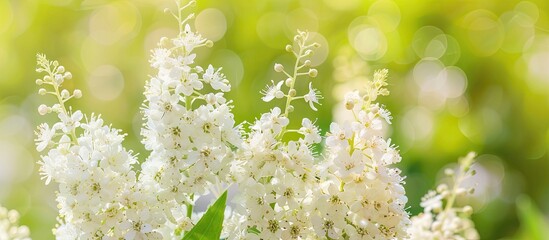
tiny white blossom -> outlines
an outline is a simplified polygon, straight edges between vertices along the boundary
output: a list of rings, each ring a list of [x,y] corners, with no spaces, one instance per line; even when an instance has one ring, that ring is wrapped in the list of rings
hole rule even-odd
[[[319,104],[319,99],[322,99],[322,97],[317,89],[312,88],[312,82],[310,82],[309,85],[309,91],[304,97],[305,102],[309,103],[309,106],[315,111],[317,111],[317,108],[313,105],[315,104]]]
[[[272,83],[272,85],[267,87],[266,89],[261,91],[261,94],[263,94],[262,100],[266,102],[269,102],[275,98],[280,98],[284,97],[284,93],[281,91],[281,87],[283,83],[283,81],[279,81],[276,85],[273,80]]]
[[[312,122],[308,118],[304,118],[302,121],[302,126],[299,130],[298,132],[304,135],[305,139],[304,139],[306,143],[310,144],[314,143],[318,143],[321,141],[321,137],[319,133],[318,127]]]
[[[220,90],[224,92],[228,92],[230,90],[230,86],[229,82],[221,72],[220,74],[221,68],[214,70],[213,66],[209,65],[205,72],[204,71],[203,78],[204,82],[211,85],[214,90]]]
[[[36,148],[38,152],[39,152],[43,151],[46,147],[52,144],[52,138],[55,136],[56,130],[55,128],[50,128],[48,124],[47,123],[43,123],[39,125],[38,130],[34,133],[37,135],[36,142],[37,147]]]

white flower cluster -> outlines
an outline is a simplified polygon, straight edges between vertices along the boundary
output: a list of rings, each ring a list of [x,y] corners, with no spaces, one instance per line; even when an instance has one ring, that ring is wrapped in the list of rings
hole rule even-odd
[[[345,105],[354,117],[354,121],[341,124],[332,123],[326,140],[327,152],[327,159],[324,163],[323,179],[316,204],[316,214],[313,219],[314,227],[317,234],[332,239],[401,239],[406,236],[405,229],[409,223],[409,218],[405,208],[407,201],[399,169],[391,165],[400,162],[401,158],[395,146],[391,145],[390,139],[386,140],[382,137],[384,122],[390,124],[390,114],[378,104],[371,104],[379,95],[385,95],[389,92],[384,87],[386,83],[387,70],[382,70],[375,73],[373,84],[367,85],[366,92],[363,96],[357,91],[350,92],[345,97]]]
[[[19,213],[15,210],[9,210],[1,206],[0,207],[0,240],[30,240],[28,227],[24,226],[19,226]]]
[[[301,70],[310,66],[310,60],[303,60],[312,54],[311,48],[316,47],[316,43],[311,44],[307,42],[309,35],[305,32],[301,32],[294,38],[297,48],[295,52],[290,44],[286,49],[296,57],[295,67],[292,75],[287,72],[282,64],[275,64],[274,70],[285,74],[287,78],[267,88],[264,92],[263,100],[268,102],[276,98],[286,98],[284,113],[278,106],[263,114],[251,127],[251,131],[245,140],[239,156],[243,162],[244,170],[244,176],[239,183],[241,206],[239,219],[244,219],[239,228],[240,230],[232,233],[231,239],[297,239],[312,235],[309,214],[312,201],[312,190],[316,183],[314,164],[313,145],[321,141],[318,129],[311,120],[304,118],[300,129],[288,129],[289,120],[288,116],[293,110],[292,101],[302,99],[310,104],[311,108],[316,109],[313,104],[318,104],[318,91],[310,87],[309,93],[302,96],[297,96],[294,86],[298,77],[302,75],[316,76],[316,69]],[[283,141],[284,136],[291,133],[298,133],[301,137],[297,140]],[[283,91],[283,83],[287,90]]]
[[[469,219],[473,211],[472,206],[456,207],[454,202],[458,196],[472,192],[474,189],[467,189],[460,187],[461,182],[466,178],[475,174],[475,171],[470,168],[474,161],[475,153],[470,153],[465,157],[460,160],[460,165],[457,173],[452,169],[446,169],[445,174],[453,179],[453,186],[449,187],[445,184],[439,184],[435,191],[431,190],[422,199],[421,205],[424,209],[424,212],[412,218],[412,224],[408,231],[411,240],[436,240],[440,239],[459,240],[471,240],[480,239],[472,221]]]
[[[52,181],[60,185],[57,197],[59,211],[58,224],[54,230],[57,239],[181,239],[197,222],[198,215],[193,209],[198,198],[211,193],[215,194],[232,184],[236,184],[239,192],[235,206],[224,226],[224,236],[230,239],[407,239],[461,239],[456,236],[477,236],[471,221],[460,216],[471,211],[470,207],[456,208],[452,205],[456,195],[464,191],[458,187],[470,164],[462,168],[453,190],[440,186],[438,192],[429,194],[422,204],[426,211],[411,222],[405,207],[407,200],[400,171],[393,165],[401,161],[398,149],[382,136],[386,125],[391,123],[390,113],[375,100],[390,93],[386,88],[387,70],[376,71],[373,81],[366,83],[366,92],[353,91],[345,95],[345,107],[355,118],[349,122],[331,124],[326,139],[325,158],[317,159],[314,149],[322,140],[319,129],[311,119],[303,118],[299,127],[292,130],[289,116],[294,110],[295,101],[302,100],[315,112],[322,97],[309,81],[307,93],[297,94],[296,81],[306,76],[314,78],[318,73],[309,59],[318,43],[309,43],[309,32],[298,32],[292,44],[285,48],[297,58],[290,72],[283,64],[274,64],[274,71],[284,74],[283,80],[275,81],[262,92],[264,102],[285,99],[283,107],[274,107],[250,125],[247,134],[236,124],[232,112],[232,102],[223,97],[232,88],[220,68],[196,66],[193,49],[213,44],[192,30],[188,22],[194,15],[182,16],[183,10],[196,2],[192,1],[172,12],[179,24],[179,34],[173,38],[162,38],[149,61],[155,73],[145,85],[145,101],[143,105],[144,123],[141,133],[145,147],[150,153],[138,172],[133,168],[138,161],[133,154],[122,146],[125,135],[105,124],[99,116],[87,116],[64,106],[69,99],[82,97],[80,89],[70,92],[60,86],[73,76],[55,61],[48,61],[44,55],[38,55],[38,71],[46,75],[35,83],[46,87],[39,90],[40,95],[54,95],[58,102],[51,106],[39,105],[39,114],[55,113],[59,120],[50,127],[46,122],[40,125],[36,133],[37,151],[47,151],[40,159],[40,173],[47,184]],[[447,207],[442,209],[443,199]]]
[[[179,7],[176,17],[179,22],[181,31],[177,37],[170,39],[165,38],[161,40],[158,47],[152,51],[151,66],[158,72],[146,83],[145,100],[143,111],[145,123],[142,131],[144,146],[152,152],[143,164],[140,179],[147,191],[154,195],[157,200],[155,208],[161,210],[167,220],[166,225],[170,228],[170,238],[176,238],[193,226],[191,219],[192,207],[199,196],[209,193],[211,188],[218,189],[232,182],[231,168],[235,162],[231,149],[240,145],[240,135],[231,112],[232,105],[222,96],[231,89],[229,82],[221,72],[210,64],[206,69],[194,65],[195,54],[192,49],[212,44],[191,29],[187,22],[192,15],[183,20],[181,13],[188,5]]]
[[[57,114],[59,120],[51,127],[45,123],[40,125],[36,133],[37,137],[36,142],[38,151],[48,150],[42,157],[40,163],[40,171],[47,184],[53,181],[59,184],[59,190],[56,195],[59,209],[58,226],[53,230],[58,239],[117,239],[120,235],[132,239],[139,235],[151,238],[158,235],[150,231],[162,222],[155,222],[156,216],[148,211],[146,204],[151,197],[142,191],[136,181],[136,175],[132,165],[137,162],[131,152],[123,148],[121,144],[124,138],[120,131],[105,125],[100,117],[93,115],[83,121],[84,115],[79,111],[66,110],[65,103],[73,97],[78,98],[81,94],[80,90],[75,90],[72,95],[65,89],[61,88],[63,82],[70,79],[72,75],[55,61],[48,61],[44,55],[38,54],[38,71],[46,74],[43,78],[36,81],[38,85],[46,86],[38,91],[42,95],[51,94],[57,98],[58,102],[52,106],[41,105],[38,110],[42,114],[53,113]]]

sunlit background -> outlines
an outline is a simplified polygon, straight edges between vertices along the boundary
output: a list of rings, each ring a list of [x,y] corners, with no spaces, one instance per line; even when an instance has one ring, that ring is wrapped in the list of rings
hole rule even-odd
[[[314,83],[324,95],[321,108],[317,113],[300,104],[293,117],[315,117],[325,132],[331,121],[344,120],[339,103],[346,91],[361,88],[377,68],[388,68],[391,95],[380,100],[393,113],[392,142],[398,145],[403,159],[399,166],[406,176],[410,213],[417,214],[420,197],[436,184],[441,169],[472,150],[479,153],[476,177],[467,183],[476,188],[473,199],[468,200],[475,208],[474,221],[483,239],[542,239],[549,208],[549,1],[488,0],[422,1],[396,0],[282,0],[260,1],[238,0],[198,0],[194,25],[199,32],[215,42],[214,48],[200,49],[198,63],[221,67],[233,85],[229,98],[234,100],[236,121],[251,121],[277,103],[258,104],[261,89],[272,80],[283,78],[272,70],[273,62],[289,63],[292,57],[283,51],[298,29],[310,31],[321,45],[311,61],[320,71]],[[148,66],[148,54],[161,36],[174,36],[176,29],[176,21],[162,10],[174,6],[173,0],[40,0],[32,1],[0,0],[0,204],[22,213],[22,224],[29,225],[34,239],[51,239],[57,211],[54,196],[55,186],[46,186],[39,178],[37,167],[38,155],[34,148],[33,133],[36,125],[48,118],[38,116],[36,109],[41,102],[53,100],[37,95],[35,64],[35,53],[41,52],[58,61],[73,73],[74,79],[66,83],[66,88],[81,88],[85,97],[72,103],[74,107],[101,114],[108,121],[128,134],[126,146],[140,153],[141,160],[148,155],[140,143],[141,116],[139,110],[142,100],[143,85],[152,71]],[[305,90],[307,86],[304,81],[297,89]]]

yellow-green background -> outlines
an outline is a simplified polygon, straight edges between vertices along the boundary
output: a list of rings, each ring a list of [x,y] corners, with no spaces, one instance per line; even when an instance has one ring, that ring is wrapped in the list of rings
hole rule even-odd
[[[272,79],[279,80],[282,76],[272,73],[273,62],[289,63],[291,59],[283,50],[297,28],[318,33],[315,38],[323,44],[313,62],[318,65],[319,77],[313,80],[324,96],[320,110],[315,113],[302,104],[292,116],[316,119],[324,132],[332,120],[342,119],[341,115],[334,116],[343,91],[358,87],[378,68],[388,68],[391,96],[379,99],[393,113],[392,142],[399,146],[403,160],[399,166],[406,176],[410,213],[417,213],[420,196],[436,184],[440,170],[471,150],[479,153],[480,174],[474,179],[477,190],[472,203],[477,210],[473,218],[483,239],[543,239],[541,214],[549,214],[549,107],[549,2],[542,0],[521,1],[513,0],[414,1],[402,0],[283,0],[261,1],[238,0],[224,1],[200,0],[196,7],[198,30],[215,41],[214,48],[199,50],[198,63],[222,67],[233,84],[233,90],[227,97],[234,100],[236,121],[251,121],[277,103],[261,103],[259,91]],[[41,52],[58,61],[73,73],[74,79],[65,84],[68,89],[81,88],[85,96],[73,103],[73,107],[100,114],[111,124],[129,134],[125,145],[139,153],[141,160],[148,155],[139,142],[140,114],[143,86],[152,71],[148,64],[149,51],[161,36],[175,34],[175,20],[163,11],[165,7],[175,8],[172,1],[137,0],[133,1],[78,0],[0,0],[0,204],[22,212],[21,222],[29,226],[35,239],[50,239],[56,213],[54,194],[55,183],[45,187],[38,174],[37,155],[33,143],[33,131],[38,123],[52,118],[37,116],[36,107],[51,100],[36,95],[35,53]],[[517,212],[517,199],[522,201],[522,215]],[[535,205],[530,209],[525,196],[529,196]],[[298,90],[306,90],[305,81],[298,85]],[[445,76],[439,73],[443,68],[452,74]]]

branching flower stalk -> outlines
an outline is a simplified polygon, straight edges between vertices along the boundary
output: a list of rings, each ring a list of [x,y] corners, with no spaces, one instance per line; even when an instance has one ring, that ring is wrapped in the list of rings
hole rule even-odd
[[[340,124],[332,123],[326,140],[327,152],[327,157],[319,168],[321,179],[321,186],[315,194],[318,195],[312,220],[316,233],[328,239],[403,239],[406,235],[406,229],[410,221],[405,208],[407,201],[403,186],[403,179],[400,175],[400,170],[392,165],[399,162],[401,158],[395,146],[391,144],[391,140],[383,139],[384,123],[389,124],[391,118],[389,112],[379,105],[374,103],[378,96],[388,94],[386,87],[387,69],[375,72],[373,81],[366,84],[366,88],[363,94],[356,90],[345,94],[345,105],[347,110],[351,111],[354,117],[353,121]]]
[[[194,50],[201,47],[211,47],[213,43],[194,31],[188,23],[194,15],[183,17],[183,12],[196,1],[192,1],[185,5],[178,4],[177,13],[172,13],[178,22],[180,31],[175,38],[161,38],[157,48],[153,49],[150,63],[157,73],[146,83],[145,100],[142,108],[145,123],[142,129],[143,143],[151,153],[143,164],[140,180],[148,191],[154,192],[157,200],[153,209],[162,213],[167,220],[162,231],[165,238],[179,238],[193,227],[197,216],[193,214],[194,204],[199,197],[211,193],[220,194],[219,189],[227,187],[235,178],[231,171],[235,163],[232,150],[239,147],[241,141],[239,128],[235,124],[231,102],[224,99],[224,93],[230,91],[230,85],[220,68],[216,69],[211,65],[205,68],[194,64],[196,56]]]
[[[243,177],[239,182],[239,186],[242,193],[239,197],[241,206],[233,218],[237,230],[228,234],[230,239],[303,239],[314,235],[309,217],[310,203],[314,201],[311,190],[318,184],[314,167],[314,155],[312,151],[312,145],[320,142],[321,138],[314,122],[306,118],[302,119],[302,127],[298,129],[286,129],[290,121],[289,114],[293,109],[292,101],[302,99],[309,103],[312,109],[316,110],[315,106],[320,98],[318,91],[309,84],[309,93],[298,96],[294,87],[298,77],[303,75],[316,76],[316,69],[310,69],[306,72],[299,72],[302,68],[310,66],[310,60],[305,59],[313,53],[311,48],[319,45],[315,43],[310,43],[308,32],[299,32],[294,39],[294,44],[299,48],[294,51],[290,44],[285,48],[294,54],[296,61],[294,65],[293,74],[289,74],[282,64],[275,63],[274,70],[285,74],[285,80],[274,82],[263,91],[265,102],[286,97],[284,112],[278,107],[274,108],[253,123],[249,133],[246,137],[241,151],[239,155],[244,164]],[[288,132],[296,132],[303,136],[297,140],[283,141],[283,135]],[[282,90],[283,84],[288,88],[285,94]]]
[[[408,230],[411,240],[418,240],[422,239],[431,240],[440,240],[444,239],[461,240],[471,240],[480,239],[478,234],[470,217],[473,211],[472,207],[467,205],[463,207],[459,207],[455,206],[455,201],[458,196],[473,192],[473,189],[466,189],[460,186],[463,181],[467,178],[475,175],[475,170],[471,169],[475,157],[475,153],[470,153],[465,157],[460,159],[459,163],[459,167],[457,172],[449,168],[444,171],[447,176],[452,178],[452,185],[450,189],[446,184],[441,184],[437,186],[436,190],[429,191],[422,199],[421,205],[424,209],[424,212],[412,218],[412,225]]]
[[[69,99],[82,97],[81,90],[74,90],[72,95],[61,85],[73,76],[55,61],[49,61],[43,54],[37,54],[38,72],[47,74],[42,78],[35,81],[39,85],[51,88],[40,88],[39,95],[51,94],[59,101],[52,106],[40,105],[38,109],[40,114],[57,113],[58,121],[50,128],[47,123],[41,124],[36,132],[36,142],[39,153],[47,149],[47,154],[41,156],[40,171],[47,184],[53,181],[60,185],[56,193],[59,211],[58,224],[52,233],[59,239],[82,239],[99,238],[106,239],[122,236],[128,238],[145,237],[149,239],[157,239],[161,236],[152,230],[161,225],[162,221],[157,219],[154,213],[150,213],[148,205],[154,199],[149,194],[145,193],[138,183],[133,166],[137,161],[133,153],[123,148],[121,144],[124,138],[120,131],[104,125],[100,116],[85,116],[78,110],[74,112],[66,109],[65,104]]]

